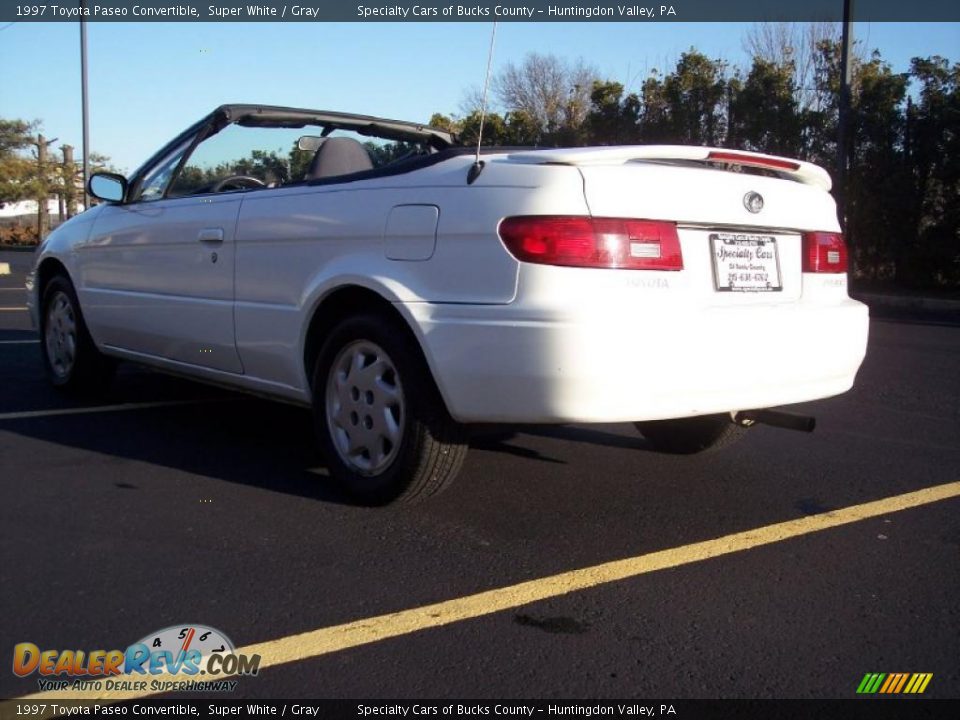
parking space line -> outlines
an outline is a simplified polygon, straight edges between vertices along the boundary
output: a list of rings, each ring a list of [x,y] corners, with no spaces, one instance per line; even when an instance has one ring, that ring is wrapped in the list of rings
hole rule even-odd
[[[192,399],[148,402],[86,407],[0,413],[0,421],[84,414],[115,412],[173,406],[195,404],[221,402],[235,398],[204,398],[202,399]]]
[[[4,311],[9,312],[26,311],[29,309],[25,306],[17,306],[13,307],[0,307],[0,312]]]
[[[236,654],[261,656],[259,670],[319,657],[340,651],[484,616],[607,584],[773,544],[865,520],[960,497],[960,485],[958,481],[806,517],[765,526],[713,539],[605,563],[420,607],[359,620],[238,648]],[[132,700],[158,694],[149,690],[141,691],[109,690],[77,692],[47,691],[17,698],[22,700],[93,699],[113,701]],[[175,682],[185,677],[164,673],[148,677],[150,681]],[[221,680],[233,676],[224,674],[209,679]]]

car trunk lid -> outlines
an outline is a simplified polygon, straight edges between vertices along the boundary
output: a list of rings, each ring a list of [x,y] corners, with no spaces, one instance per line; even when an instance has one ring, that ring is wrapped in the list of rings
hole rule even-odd
[[[835,203],[827,191],[831,182],[826,172],[817,166],[774,156],[738,153],[708,148],[668,146],[641,146],[537,151],[510,155],[510,161],[570,165],[578,167],[584,182],[584,194],[592,216],[599,218],[633,218],[677,222],[684,268],[671,283],[683,292],[674,300],[699,306],[732,307],[743,305],[792,303],[803,297],[803,232],[839,231]]]
[[[561,149],[549,149],[512,153],[507,157],[513,162],[536,164],[560,164],[582,166],[608,166],[642,162],[711,167],[737,171],[743,168],[760,169],[770,173],[829,191],[832,185],[830,176],[824,169],[814,164],[779,156],[751,152],[735,151],[709,147],[669,145],[639,145]]]

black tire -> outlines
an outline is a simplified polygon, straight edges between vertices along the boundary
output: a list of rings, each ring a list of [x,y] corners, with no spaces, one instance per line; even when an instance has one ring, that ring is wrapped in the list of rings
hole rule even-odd
[[[344,319],[332,329],[319,352],[313,371],[313,409],[317,437],[332,477],[353,499],[368,505],[421,501],[440,492],[452,482],[461,468],[468,447],[465,429],[450,417],[414,339],[407,329],[376,314],[366,314]]]
[[[51,384],[63,393],[74,395],[94,395],[104,392],[114,373],[116,362],[100,353],[93,341],[86,326],[75,290],[69,278],[63,275],[55,275],[44,287],[40,307],[40,347],[44,369]]]
[[[638,422],[634,423],[637,429],[651,445],[657,451],[673,454],[694,454],[702,452],[718,450],[735,442],[742,437],[746,429],[732,422],[728,413],[669,420]]]

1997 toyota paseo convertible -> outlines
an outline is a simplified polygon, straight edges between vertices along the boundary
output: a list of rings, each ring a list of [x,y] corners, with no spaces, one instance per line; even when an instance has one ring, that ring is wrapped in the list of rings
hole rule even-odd
[[[448,132],[417,124],[355,115],[252,105],[222,106],[166,145],[130,177],[96,173],[87,187],[103,203],[55,229],[39,249],[27,285],[46,372],[54,386],[84,393],[103,386],[118,359],[312,407],[318,441],[333,478],[360,500],[371,504],[428,497],[450,483],[463,463],[469,423],[633,422],[656,450],[690,453],[726,444],[754,422],[803,427],[811,420],[769,408],[841,394],[851,387],[866,350],[868,309],[847,296],[847,256],[826,171],[808,163],[755,153],[686,146],[643,146],[549,149],[461,148]]]

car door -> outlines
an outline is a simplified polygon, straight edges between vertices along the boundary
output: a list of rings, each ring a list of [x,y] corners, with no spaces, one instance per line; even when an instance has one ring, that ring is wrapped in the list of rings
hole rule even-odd
[[[169,198],[166,192],[193,140],[188,138],[148,170],[133,202],[101,208],[88,239],[79,249],[80,293],[92,331],[100,344],[143,356],[232,373],[244,372],[235,345],[233,310],[234,292],[235,232],[242,197],[237,193],[210,193]]]

